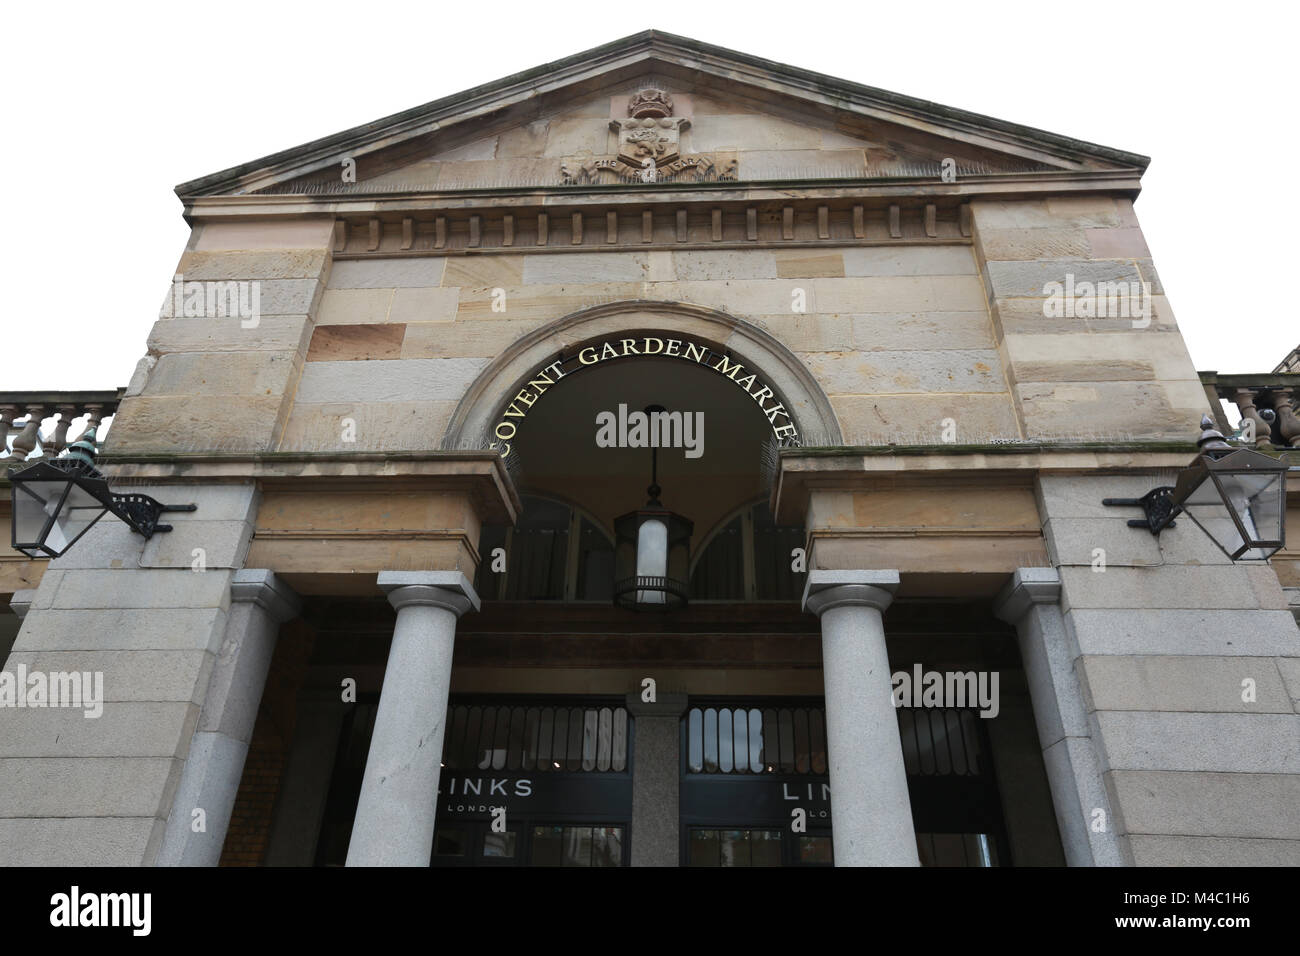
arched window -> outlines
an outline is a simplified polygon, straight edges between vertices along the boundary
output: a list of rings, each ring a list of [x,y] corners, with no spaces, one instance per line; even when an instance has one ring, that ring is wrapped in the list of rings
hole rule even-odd
[[[792,570],[792,550],[804,546],[805,531],[801,526],[782,526],[775,524],[765,500],[742,509],[705,541],[694,559],[690,587],[691,600],[776,601],[797,601],[802,591],[804,576]]]
[[[599,526],[579,510],[561,502],[534,496],[522,496],[523,511],[516,526],[483,525],[480,541],[480,564],[475,586],[482,599],[517,601],[571,600],[612,600],[613,574],[613,543]],[[494,570],[493,552],[500,547],[505,552],[505,571]]]

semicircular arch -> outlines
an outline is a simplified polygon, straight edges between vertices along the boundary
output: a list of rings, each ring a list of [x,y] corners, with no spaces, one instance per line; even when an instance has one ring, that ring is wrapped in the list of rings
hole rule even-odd
[[[590,307],[557,319],[521,337],[486,366],[473,381],[457,405],[444,433],[443,448],[483,447],[501,413],[532,375],[560,358],[573,356],[584,344],[636,330],[647,330],[697,341],[730,356],[764,378],[780,397],[798,431],[799,443],[806,446],[838,445],[843,443],[841,429],[830,402],[807,366],[781,342],[760,327],[719,310],[672,301],[627,300]]]

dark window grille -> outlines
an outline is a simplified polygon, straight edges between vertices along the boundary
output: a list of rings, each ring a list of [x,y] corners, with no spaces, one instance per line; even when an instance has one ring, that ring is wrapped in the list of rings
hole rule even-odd
[[[803,590],[804,574],[792,570],[792,550],[804,546],[804,531],[802,527],[775,525],[766,502],[760,502],[734,518],[712,536],[695,562],[690,584],[691,597],[695,600],[797,600]],[[752,594],[747,594],[746,573],[752,573]],[[746,526],[751,536],[750,553],[746,553]]]
[[[454,705],[449,708],[448,730],[444,742],[443,764],[450,769],[537,772],[624,772],[627,766],[628,714],[624,707],[580,707],[503,704],[499,705]]]
[[[711,539],[696,563],[690,582],[690,594],[698,600],[741,600],[745,598],[743,572],[742,519],[738,516],[717,532]]]
[[[687,714],[687,771],[693,773],[751,774],[775,773],[820,776],[827,774],[824,708],[814,707],[773,707],[763,708],[691,707]],[[906,769],[909,776],[981,776],[984,771],[984,760],[974,711],[956,708],[898,708],[897,713]]]
[[[755,591],[758,599],[792,601],[799,599],[803,589],[804,575],[792,571],[792,550],[805,547],[804,527],[775,525],[767,505],[763,503],[756,507],[753,514]]]
[[[523,496],[524,511],[513,530],[499,525],[483,524],[478,547],[482,556],[475,584],[480,596],[487,600],[524,601],[564,600],[569,591],[576,600],[601,600],[613,598],[613,545],[603,532],[584,516],[577,523],[577,576],[574,582],[567,582],[574,515],[573,509],[563,503],[533,496]],[[499,547],[506,552],[506,572],[493,571],[492,552]]]

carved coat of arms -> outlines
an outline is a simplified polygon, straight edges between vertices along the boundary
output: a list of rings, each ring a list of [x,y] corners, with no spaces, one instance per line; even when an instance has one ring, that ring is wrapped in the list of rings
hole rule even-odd
[[[619,134],[619,151],[616,157],[599,157],[574,169],[562,164],[561,173],[565,184],[595,183],[634,180],[653,182],[670,179],[682,179],[699,181],[735,179],[735,160],[724,169],[719,169],[712,157],[703,154],[683,156],[680,151],[681,131],[689,125],[689,119],[674,116],[671,96],[665,90],[649,88],[634,93],[629,99],[627,119],[612,120],[609,127]]]

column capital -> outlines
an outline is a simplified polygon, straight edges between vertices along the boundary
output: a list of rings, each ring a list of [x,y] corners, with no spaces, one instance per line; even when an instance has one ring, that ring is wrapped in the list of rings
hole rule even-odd
[[[899,571],[895,570],[810,570],[803,596],[803,609],[820,617],[825,611],[842,606],[868,606],[883,612],[891,603],[900,583]]]
[[[478,610],[482,604],[472,584],[461,571],[438,571],[383,571],[378,574],[377,583],[386,594],[391,605],[399,611],[408,606],[434,606],[453,612],[458,618],[471,609]]]
[[[1053,567],[1040,568],[1020,568],[1013,572],[1012,577],[993,603],[993,613],[999,619],[1012,624],[1016,623],[1036,604],[1059,604],[1061,592],[1061,580],[1059,572]]]
[[[235,572],[231,587],[232,603],[254,603],[263,609],[279,624],[298,616],[302,603],[293,590],[268,569],[240,569]]]
[[[665,717],[680,718],[687,708],[688,696],[685,692],[657,692],[655,702],[646,702],[641,699],[641,690],[627,692],[625,707],[633,717]]]

